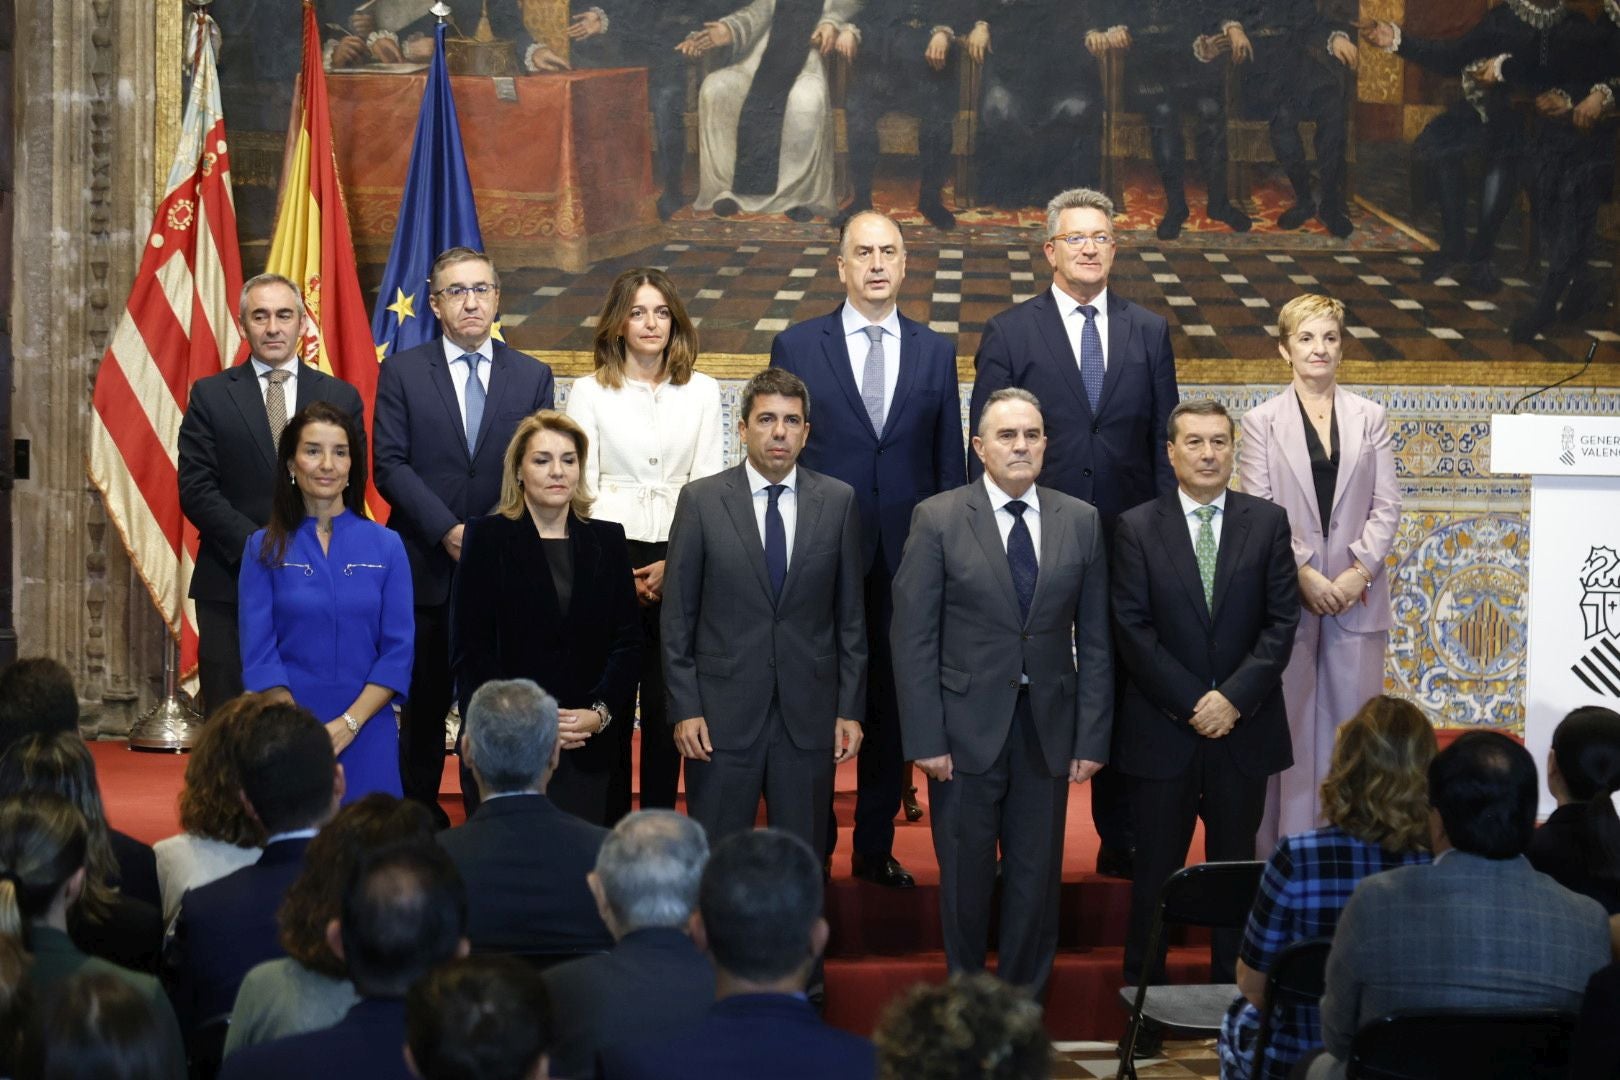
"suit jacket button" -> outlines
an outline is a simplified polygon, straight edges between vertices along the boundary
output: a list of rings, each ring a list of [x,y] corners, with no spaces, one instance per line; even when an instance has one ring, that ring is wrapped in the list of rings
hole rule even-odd
[[[1094,423],[1091,428],[1091,432],[1094,436],[1100,432],[1100,423]]]
[[[475,467],[470,467],[468,470],[468,474],[469,478],[475,478],[477,473]]]
[[[1008,684],[1009,688],[1017,689],[1019,685],[1019,680],[1015,679],[1009,679]]]
[[[1083,471],[1083,476],[1088,477],[1088,478],[1092,476],[1092,468],[1084,468]]]
[[[1021,633],[1021,638],[1023,641],[1027,641],[1031,640],[1032,635],[1027,632]]]

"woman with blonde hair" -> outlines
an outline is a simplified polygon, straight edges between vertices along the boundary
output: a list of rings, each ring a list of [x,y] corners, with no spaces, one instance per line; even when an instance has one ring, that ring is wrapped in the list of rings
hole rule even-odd
[[[596,517],[623,525],[635,574],[645,647],[639,673],[641,808],[674,808],[681,762],[668,721],[659,642],[660,605],[669,530],[680,489],[688,482],[719,472],[724,462],[719,383],[694,369],[698,354],[698,333],[670,279],[657,268],[632,268],[620,274],[609,290],[596,324],[593,375],[574,380],[566,408],[597,450],[583,470],[583,485],[597,499]],[[620,750],[610,817],[617,818],[630,809],[630,724],[628,716],[616,737]]]
[[[451,597],[451,660],[463,720],[473,693],[489,679],[529,678],[546,689],[559,703],[558,739],[563,754],[545,792],[556,805],[589,821],[608,825],[610,784],[620,754],[608,730],[631,722],[642,638],[634,582],[623,526],[591,517],[592,499],[582,483],[591,443],[578,423],[561,412],[542,409],[521,421],[507,449],[500,504],[494,514],[467,522]],[[477,806],[476,783],[464,764],[461,779],[469,816]]]
[[[1256,1068],[1251,1056],[1267,974],[1278,953],[1293,941],[1332,936],[1341,912],[1361,879],[1390,868],[1429,861],[1427,769],[1438,749],[1432,727],[1424,713],[1408,700],[1383,695],[1369,700],[1337,732],[1330,768],[1321,786],[1321,804],[1328,826],[1282,838],[1268,862],[1240,950],[1236,977],[1241,994],[1229,1010],[1219,1038],[1222,1080],[1246,1080],[1249,1076],[1280,1080],[1288,1075],[1294,1062],[1322,1044],[1319,1010],[1314,1006],[1292,1008],[1273,1016],[1265,1061]]]

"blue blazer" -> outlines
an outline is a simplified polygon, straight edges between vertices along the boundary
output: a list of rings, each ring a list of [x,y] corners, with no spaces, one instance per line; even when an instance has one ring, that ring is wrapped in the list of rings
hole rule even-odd
[[[404,1061],[405,1025],[404,1002],[399,999],[369,998],[356,1003],[338,1024],[328,1028],[241,1048],[224,1060],[218,1080],[284,1080],[288,1078],[351,1080],[362,1077],[368,1080],[414,1080]]]
[[[1059,312],[1048,286],[1030,299],[989,319],[975,360],[976,374],[970,404],[969,431],[975,431],[985,402],[993,390],[1019,385],[1040,400],[1048,438],[1039,482],[1094,505],[1109,535],[1120,513],[1177,487],[1166,453],[1168,415],[1179,400],[1175,369],[1166,320],[1108,290],[1108,364],[1097,411],[1093,413]],[[983,470],[975,456],[970,463],[970,476],[976,479]]]
[[[954,344],[947,338],[900,314],[900,366],[894,395],[881,438],[873,429],[853,373],[844,337],[841,306],[829,314],[797,324],[778,335],[772,345],[770,364],[796,374],[808,387],[812,407],[810,435],[798,463],[844,481],[854,489],[862,534],[863,567],[870,572],[880,545],[890,577],[897,571],[915,506],[925,498],[961,485],[965,479],[964,447]]]
[[[703,1020],[678,1037],[610,1049],[602,1053],[602,1080],[756,1080],[764,1076],[777,1080],[870,1080],[876,1075],[875,1047],[867,1040],[825,1025],[808,1002],[795,994],[738,995],[718,1001]]]
[[[447,603],[454,563],[440,542],[453,526],[490,512],[498,502],[506,449],[519,422],[529,414],[554,405],[554,381],[550,367],[496,340],[482,422],[473,453],[468,452],[463,419],[440,338],[389,357],[380,367],[374,414],[374,457],[377,489],[392,506],[388,526],[400,533],[411,565],[416,605],[431,606]]]

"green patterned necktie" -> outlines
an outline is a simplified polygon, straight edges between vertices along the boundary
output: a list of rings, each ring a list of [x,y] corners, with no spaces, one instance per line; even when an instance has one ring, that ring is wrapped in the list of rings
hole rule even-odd
[[[1212,611],[1214,582],[1217,556],[1217,548],[1212,522],[1217,508],[1211,504],[1197,508],[1194,512],[1200,523],[1195,543],[1195,554],[1202,583],[1206,604]]]

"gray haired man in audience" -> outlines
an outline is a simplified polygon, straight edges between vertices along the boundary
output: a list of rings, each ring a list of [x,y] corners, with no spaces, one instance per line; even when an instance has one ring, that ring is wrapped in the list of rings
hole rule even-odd
[[[560,1076],[587,1078],[597,1076],[597,1052],[623,1042],[677,1033],[700,1021],[715,998],[715,973],[710,963],[688,935],[709,850],[704,830],[695,820],[668,810],[645,810],[622,819],[603,844],[587,880],[601,916],[618,943],[611,953],[577,960],[548,970],[544,976],[554,1007],[553,1071]]]

